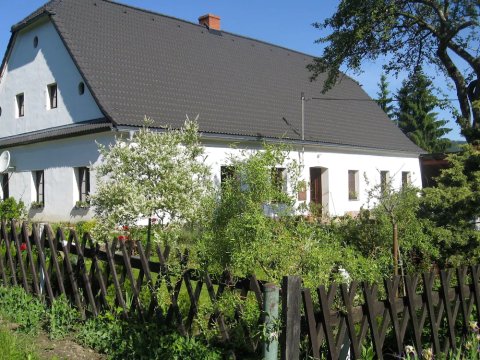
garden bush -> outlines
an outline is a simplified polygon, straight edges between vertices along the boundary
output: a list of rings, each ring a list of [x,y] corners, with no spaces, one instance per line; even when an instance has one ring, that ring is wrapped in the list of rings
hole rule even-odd
[[[24,204],[21,200],[17,202],[12,196],[8,198],[0,201],[0,220],[7,221],[13,219],[20,220],[25,218],[26,214],[26,208]]]
[[[42,326],[46,309],[43,303],[41,302],[35,297],[25,292],[23,288],[19,287],[6,287],[0,286],[0,314],[2,317],[19,325],[19,330],[26,333],[36,333]]]

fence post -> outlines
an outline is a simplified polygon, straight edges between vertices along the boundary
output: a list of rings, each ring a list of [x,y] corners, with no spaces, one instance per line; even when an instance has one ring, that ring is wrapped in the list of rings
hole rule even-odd
[[[283,328],[281,340],[281,360],[294,360],[299,359],[301,313],[301,278],[297,276],[284,276],[282,283],[282,322]]]
[[[275,284],[269,283],[264,285],[264,301],[265,323],[266,332],[267,338],[264,343],[263,348],[263,356],[264,360],[277,360],[278,352],[278,333],[279,329],[276,329],[276,325],[278,318],[279,289]]]

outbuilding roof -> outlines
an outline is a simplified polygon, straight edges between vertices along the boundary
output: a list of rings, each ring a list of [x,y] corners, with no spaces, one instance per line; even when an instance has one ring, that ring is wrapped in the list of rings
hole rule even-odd
[[[329,93],[321,94],[324,77],[312,82],[306,65],[312,62],[312,56],[264,42],[223,31],[210,30],[203,26],[163,15],[105,0],[53,0],[12,28],[13,32],[19,31],[26,25],[45,14],[50,17],[103,113],[115,126],[142,126],[145,116],[154,119],[156,126],[170,125],[175,128],[182,125],[187,113],[191,118],[199,115],[200,130],[207,133],[266,138],[283,138],[301,141],[301,92],[310,100],[305,103],[305,140],[317,143],[334,144],[373,149],[383,149],[416,154],[423,152],[405,136],[355,81],[345,75]]]

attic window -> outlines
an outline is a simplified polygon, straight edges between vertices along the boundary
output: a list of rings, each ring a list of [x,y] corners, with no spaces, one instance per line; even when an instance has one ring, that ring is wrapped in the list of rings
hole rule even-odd
[[[2,109],[0,105],[0,117],[2,113]]]
[[[16,95],[17,113],[17,117],[23,117],[24,115],[24,93],[22,93],[17,95]]]
[[[80,82],[78,86],[78,89],[79,95],[83,95],[85,91],[85,84],[82,82]]]
[[[58,91],[57,84],[55,83],[47,86],[48,90],[48,100],[49,109],[53,109],[57,108],[58,104]]]
[[[39,41],[38,36],[35,36],[33,42],[34,49],[35,48],[39,47],[38,46]]]

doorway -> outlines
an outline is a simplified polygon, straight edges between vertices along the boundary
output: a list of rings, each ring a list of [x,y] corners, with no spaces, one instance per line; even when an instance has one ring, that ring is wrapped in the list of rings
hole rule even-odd
[[[329,189],[328,188],[328,169],[319,167],[310,167],[310,203],[322,210],[324,214],[328,211]]]

